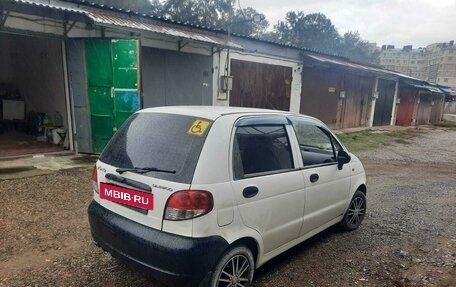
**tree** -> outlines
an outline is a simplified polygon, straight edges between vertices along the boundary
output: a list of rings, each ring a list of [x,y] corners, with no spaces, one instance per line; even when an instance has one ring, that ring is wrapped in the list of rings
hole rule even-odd
[[[231,32],[248,36],[259,36],[265,31],[268,26],[268,22],[265,18],[264,14],[261,14],[251,7],[235,9],[233,8],[234,0],[167,0],[163,6],[163,14],[168,17],[174,20],[214,28],[218,28],[227,30],[231,22]],[[258,22],[253,21],[254,15],[261,15],[262,20]],[[230,16],[230,9],[233,15]]]
[[[151,0],[153,1],[145,0],[131,0],[127,1],[123,0],[91,0],[90,2],[103,5],[110,7],[123,8],[121,9],[129,10],[137,12],[149,14],[153,14],[160,13],[161,9],[161,5],[159,0]]]
[[[325,53],[343,56],[355,61],[367,63],[376,63],[378,58],[379,54],[367,41],[362,40],[358,32],[348,32],[341,36],[336,29],[331,20],[321,13],[305,14],[301,11],[299,12],[287,12],[285,21],[281,21],[274,27],[274,31],[264,35],[267,39],[274,40],[285,44],[292,45],[302,48],[314,50]]]
[[[254,9],[250,7],[245,8],[236,10],[233,17],[231,27],[232,32],[238,34],[243,35],[260,37],[264,34],[266,30],[269,25],[268,21],[266,19],[265,15],[258,12]],[[259,21],[253,20],[258,16]]]
[[[231,22],[231,29],[233,33],[249,36],[258,36],[262,35],[268,26],[268,22],[263,14],[258,13],[255,9],[249,7],[242,9],[234,9],[235,0],[168,0],[164,1],[156,0],[131,0],[127,1],[123,0],[92,0],[92,2],[105,5],[163,17],[176,21],[213,28],[217,28],[227,30]],[[253,17],[258,14],[262,16],[262,20],[258,22],[253,22]]]
[[[339,54],[348,58],[355,61],[369,63],[377,63],[378,61],[379,51],[372,47],[372,46],[369,42],[362,40],[358,32],[348,31],[350,32],[345,33],[341,41],[339,49]]]
[[[338,45],[340,41],[340,36],[330,19],[323,14],[319,13],[314,13],[305,15],[302,11],[296,12],[287,12],[285,21],[281,21],[274,27],[276,32],[272,35],[278,38],[275,39],[286,44],[327,53],[333,54],[337,53]]]
[[[232,0],[167,0],[163,5],[163,15],[177,21],[210,27],[217,27],[228,22],[228,18],[229,10],[232,6]]]

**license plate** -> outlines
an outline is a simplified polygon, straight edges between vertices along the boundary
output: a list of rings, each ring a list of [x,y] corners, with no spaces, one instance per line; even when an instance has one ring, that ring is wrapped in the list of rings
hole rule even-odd
[[[102,199],[135,207],[148,210],[153,210],[153,194],[139,191],[122,187],[101,182],[100,185],[100,198]]]

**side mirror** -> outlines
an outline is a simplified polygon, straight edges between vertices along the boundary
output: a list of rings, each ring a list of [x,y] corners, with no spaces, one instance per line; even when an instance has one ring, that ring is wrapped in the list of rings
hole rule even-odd
[[[338,154],[337,155],[338,169],[341,170],[344,164],[349,163],[351,161],[351,157],[350,156],[347,152],[343,150],[339,150]]]

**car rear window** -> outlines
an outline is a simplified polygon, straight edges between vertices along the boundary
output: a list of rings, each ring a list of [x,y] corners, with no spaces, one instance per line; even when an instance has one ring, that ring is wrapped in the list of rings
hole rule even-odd
[[[145,173],[145,175],[166,180],[183,183],[191,183],[195,168],[201,151],[212,122],[206,119],[182,115],[158,113],[138,113],[131,116],[117,132],[111,140],[101,155],[100,160],[105,163],[121,168],[138,168],[153,167],[165,170],[175,170],[176,174],[152,171]]]

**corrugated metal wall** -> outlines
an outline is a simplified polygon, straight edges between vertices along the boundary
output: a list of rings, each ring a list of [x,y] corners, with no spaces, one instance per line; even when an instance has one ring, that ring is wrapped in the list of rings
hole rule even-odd
[[[290,102],[292,75],[292,68],[283,66],[259,63],[237,60],[231,60],[231,74],[233,77],[233,88],[230,95],[230,106],[261,108],[290,111]]]
[[[208,56],[178,52],[158,49],[146,47],[142,47],[142,65],[141,70],[142,74],[143,106],[144,108],[160,106],[179,105],[212,105],[212,57]]]

